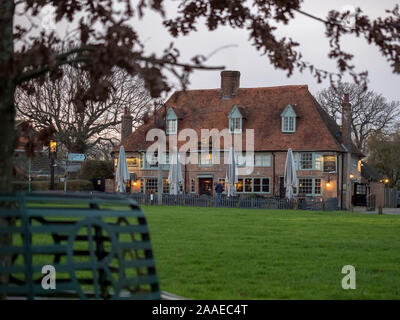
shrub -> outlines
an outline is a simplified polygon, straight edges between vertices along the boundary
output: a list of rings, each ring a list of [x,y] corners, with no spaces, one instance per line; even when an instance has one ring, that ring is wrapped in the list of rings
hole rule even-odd
[[[67,191],[88,191],[93,190],[93,185],[91,181],[85,180],[68,180],[67,185]],[[48,181],[31,181],[31,191],[45,191],[49,190],[50,182]],[[28,181],[17,181],[12,183],[14,191],[29,191]],[[58,182],[54,184],[56,190],[64,190],[64,182]]]
[[[91,181],[79,179],[80,180],[68,180],[67,183],[67,190],[70,191],[89,191],[93,190],[93,185]],[[58,184],[57,182],[56,189],[59,190],[63,190],[64,188],[64,184],[63,182],[59,182]]]
[[[91,181],[94,179],[98,178],[109,179],[113,178],[114,169],[113,162],[111,161],[91,160],[87,160],[83,165],[80,171],[80,173],[79,178]]]

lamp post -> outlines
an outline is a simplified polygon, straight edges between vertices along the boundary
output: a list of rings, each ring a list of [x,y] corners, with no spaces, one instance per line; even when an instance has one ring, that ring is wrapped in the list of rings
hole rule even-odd
[[[52,141],[51,139],[49,147],[50,166],[50,190],[55,190],[54,175],[55,160],[57,149],[57,145],[56,141]]]

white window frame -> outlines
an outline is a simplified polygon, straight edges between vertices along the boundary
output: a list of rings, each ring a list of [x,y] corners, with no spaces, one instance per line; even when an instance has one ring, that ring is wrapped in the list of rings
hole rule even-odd
[[[238,134],[242,133],[243,126],[243,122],[242,121],[243,117],[239,110],[237,106],[235,105],[232,109],[228,117],[228,121],[229,131],[230,134]],[[237,128],[237,123],[240,126],[238,127]]]
[[[253,194],[251,193],[260,194],[271,194],[271,178],[269,177],[264,177],[266,176],[260,177],[256,176],[253,176],[249,177],[241,177],[238,179],[243,180],[243,191],[236,191],[240,194]],[[254,191],[254,179],[260,179],[260,191]],[[264,180],[268,180],[269,191],[267,192],[262,191],[263,189],[263,184]],[[246,179],[251,179],[251,191],[245,191],[246,187]]]
[[[271,167],[271,153],[263,152],[255,152],[254,155],[254,166],[257,167]],[[261,163],[262,164],[257,164],[257,157],[260,157],[265,159],[265,163],[264,165],[262,160]]]
[[[242,118],[237,117],[233,117],[229,119],[229,132],[233,134],[240,134],[242,131]],[[236,127],[237,124],[239,124],[239,128]]]
[[[294,133],[296,130],[296,114],[293,109],[291,105],[289,104],[284,110],[281,115],[282,120],[281,121],[281,131],[285,133]]]
[[[319,152],[305,151],[301,152],[299,152],[294,155],[295,157],[296,168],[297,170],[306,171],[319,171],[323,172],[324,168],[323,161],[323,154]],[[311,153],[312,155],[312,167],[310,168],[303,168],[302,165],[302,154],[306,154],[304,153]]]
[[[169,108],[167,112],[166,119],[166,134],[168,135],[172,135],[177,134],[178,128],[178,118],[176,114],[172,108]]]
[[[199,167],[212,167],[213,163],[212,152],[206,151],[208,152],[201,152],[201,150],[198,154],[198,157]],[[203,162],[202,159],[202,157],[204,157],[207,156],[207,162]],[[210,156],[211,154],[211,158],[210,160]]]
[[[167,127],[166,134],[169,135],[177,134],[177,119],[168,119],[167,122]]]
[[[297,179],[296,192],[297,197],[300,193],[300,179],[308,179],[312,180],[312,193],[306,193],[305,196],[318,197],[323,196],[323,189],[322,187],[323,179],[318,177],[306,177],[302,176],[304,177],[300,177]],[[316,180],[320,180],[320,187],[321,193],[315,193],[316,184]]]

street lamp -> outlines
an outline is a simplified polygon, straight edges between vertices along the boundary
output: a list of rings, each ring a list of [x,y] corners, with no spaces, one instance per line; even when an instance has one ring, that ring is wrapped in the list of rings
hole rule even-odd
[[[50,176],[51,174],[50,181],[50,190],[54,190],[54,173],[55,161],[57,150],[57,142],[52,140],[50,140],[49,144],[49,148],[50,166]]]

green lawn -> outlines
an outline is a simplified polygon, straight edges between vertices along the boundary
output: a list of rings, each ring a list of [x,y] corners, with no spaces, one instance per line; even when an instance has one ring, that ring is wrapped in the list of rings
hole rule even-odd
[[[150,226],[151,235],[161,289],[190,298],[201,299],[400,299],[400,216],[376,215],[366,215],[351,213],[345,213],[269,210],[250,210],[242,209],[144,206]],[[340,283],[345,275],[340,272],[344,265],[353,265],[356,269],[356,290],[343,290]]]

